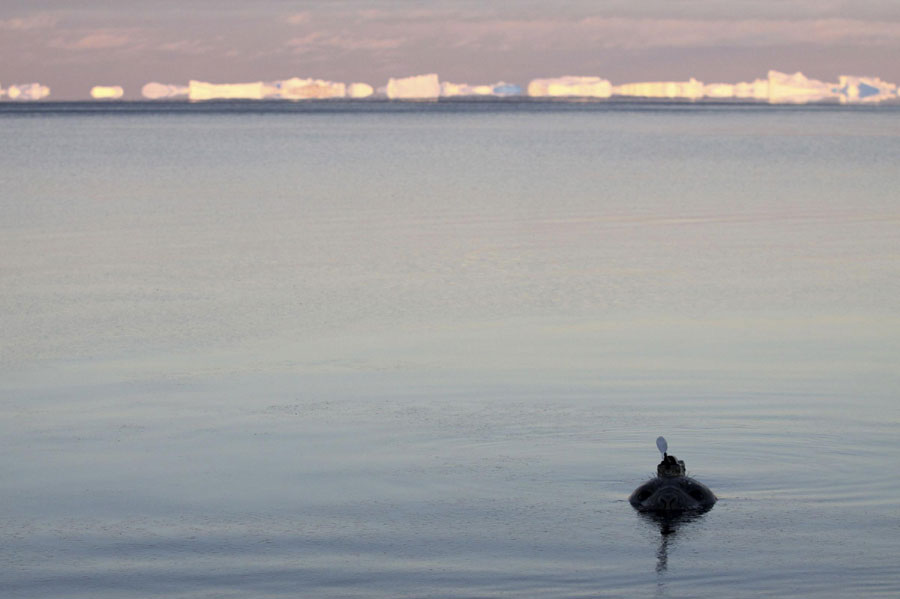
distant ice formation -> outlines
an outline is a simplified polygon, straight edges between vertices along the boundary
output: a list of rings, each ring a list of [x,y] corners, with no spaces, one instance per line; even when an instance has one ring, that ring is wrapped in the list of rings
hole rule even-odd
[[[441,82],[441,90],[440,95],[443,97],[468,96],[486,96],[493,95],[493,87],[489,85],[480,85],[458,84],[444,81],[446,82]]]
[[[432,73],[428,74],[396,79],[390,78],[386,87],[385,92],[389,99],[413,99],[417,100],[430,99],[437,99],[441,93],[441,86],[437,74]]]
[[[705,84],[693,78],[685,82],[652,82],[623,84],[613,87],[613,95],[622,96],[656,98],[681,98],[695,100],[703,98],[722,99],[749,99],[776,104],[798,104],[837,100],[843,103],[876,102],[894,98],[898,87],[875,77],[841,76],[839,83],[829,83],[809,78],[799,72],[791,74],[770,70],[765,79],[757,79],[751,82]]]
[[[308,99],[325,99],[342,98],[346,96],[346,84],[318,79],[302,79],[295,77],[285,80],[263,84],[262,93],[264,98],[269,99],[303,100]]]
[[[810,78],[799,72],[791,74],[770,70],[765,78],[736,83],[718,82],[706,84],[694,78],[684,81],[665,81],[626,83],[613,86],[609,80],[594,76],[572,76],[532,79],[524,93],[535,98],[605,99],[614,96],[669,99],[701,100],[705,98],[719,100],[736,99],[781,104],[799,104],[811,102],[872,103],[898,100],[899,86],[873,76],[841,75],[838,82],[832,83]],[[435,73],[390,79],[385,86],[375,89],[367,83],[358,82],[349,84],[319,79],[293,77],[289,79],[268,82],[230,83],[211,83],[193,80],[186,86],[151,82],[143,86],[141,93],[147,99],[166,99],[186,97],[192,101],[221,99],[270,100],[294,100],[378,97],[403,100],[433,100],[443,97],[506,97],[524,94],[520,86],[502,81],[490,84],[477,84],[441,82]],[[0,98],[15,100],[37,100],[49,95],[49,87],[36,84],[12,85],[6,90],[0,89]],[[95,86],[90,95],[97,99],[118,99],[124,95],[120,86]]]
[[[189,83],[189,89],[188,96],[191,101],[202,101],[218,99],[249,99],[260,100],[264,98],[263,86],[262,82],[227,84],[216,84],[192,80]]]
[[[800,72],[788,74],[770,69],[766,79],[758,79],[752,82],[743,82],[734,85],[732,97],[765,101],[775,104],[800,104],[832,100],[837,100],[843,103],[870,102],[879,102],[893,98],[898,86],[875,77],[840,76],[838,83],[830,83],[808,78]],[[721,98],[728,97],[726,84],[713,84],[717,87],[706,86],[705,96]]]
[[[521,94],[521,87],[501,81],[493,84],[477,85],[470,85],[465,83],[459,84],[447,82],[441,82],[441,97],[462,97],[485,96],[508,96]]]
[[[344,98],[347,94],[347,84],[319,79],[293,77],[289,79],[269,82],[259,82],[224,84],[216,84],[191,80],[188,89],[188,96],[191,101],[201,101],[217,99],[239,99],[254,100],[273,99],[292,100],[327,99]],[[149,89],[145,85],[145,94],[163,94],[155,97],[170,97],[171,86],[155,86]],[[365,89],[357,87],[355,91],[363,96]]]
[[[26,84],[14,84],[9,86],[5,91],[6,96],[11,100],[24,101],[33,101],[40,100],[50,95],[50,87],[38,83],[30,83]]]
[[[704,85],[703,96],[710,98],[731,98],[735,96],[735,85],[726,83],[712,83]]]
[[[201,101],[219,99],[242,99],[249,100],[280,99],[289,100],[328,99],[348,97],[362,98],[370,96],[373,92],[372,87],[364,83],[347,84],[317,79],[303,79],[294,77],[289,79],[270,82],[260,82],[225,84],[217,84],[191,80],[189,86],[183,86],[151,82],[143,86],[142,95],[149,99],[169,99],[187,96],[191,101]]]
[[[374,90],[371,85],[364,83],[352,83],[347,88],[347,97],[357,99],[366,98],[371,96],[374,94]]]
[[[883,81],[877,77],[863,77],[842,75],[839,79],[837,91],[840,95],[840,102],[845,103],[854,103],[858,102],[875,103],[894,98],[900,90],[897,85]]]
[[[808,78],[800,72],[790,75],[776,71],[770,70],[768,74],[768,102],[773,103],[801,103],[816,102],[828,99],[836,99],[835,85]]]
[[[174,98],[187,97],[189,93],[189,86],[184,86],[153,82],[145,84],[142,88],[142,96],[148,99],[170,99]]]
[[[756,79],[752,82],[741,82],[734,85],[734,97],[741,99],[752,99],[764,101],[768,101],[769,97],[769,84],[768,79]]]
[[[674,81],[633,83],[620,85],[613,88],[613,94],[620,96],[673,99],[677,98],[692,99],[699,99],[705,96],[705,87],[703,83],[692,78],[688,81]]]
[[[124,94],[124,89],[120,86],[95,86],[91,89],[90,94],[93,99],[120,99]]]
[[[612,85],[608,80],[597,77],[587,76],[565,76],[556,78],[533,79],[529,84],[527,90],[528,95],[532,97],[562,97],[609,98],[612,94]]]

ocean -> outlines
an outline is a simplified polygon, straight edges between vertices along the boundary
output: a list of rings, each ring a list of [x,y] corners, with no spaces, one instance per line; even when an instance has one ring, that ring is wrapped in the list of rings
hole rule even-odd
[[[4,597],[79,598],[183,597],[454,598],[545,597],[896,597],[900,592],[900,168],[900,106],[632,103],[506,102],[125,103],[0,103],[0,481],[0,588]],[[720,500],[705,515],[665,524],[640,516],[626,500],[656,470],[658,436]]]

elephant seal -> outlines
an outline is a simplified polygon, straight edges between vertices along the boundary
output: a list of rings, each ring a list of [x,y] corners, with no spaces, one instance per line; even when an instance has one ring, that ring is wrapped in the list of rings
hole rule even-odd
[[[711,509],[717,498],[707,486],[692,478],[687,476],[684,462],[666,453],[666,441],[661,436],[657,443],[663,455],[663,460],[657,465],[657,476],[641,485],[631,494],[629,501],[634,508],[642,512],[661,514],[699,513]]]

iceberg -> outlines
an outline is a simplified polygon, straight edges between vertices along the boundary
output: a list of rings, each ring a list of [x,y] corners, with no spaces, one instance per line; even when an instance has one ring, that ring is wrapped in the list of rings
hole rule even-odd
[[[703,83],[691,77],[689,81],[642,82],[619,85],[613,88],[614,95],[651,98],[670,98],[701,99],[705,94],[705,87]]]
[[[865,77],[840,75],[837,90],[841,103],[875,103],[895,98],[898,91],[898,86],[892,83],[886,82],[877,77]]]
[[[26,101],[34,101],[42,99],[50,95],[50,87],[38,83],[30,83],[26,84],[18,84],[10,85],[6,92],[7,97],[11,100]]]
[[[468,96],[482,96],[493,95],[493,87],[489,85],[481,85],[457,84],[449,82],[441,82],[441,97]]]
[[[258,100],[271,99],[296,100],[344,98],[348,95],[347,84],[319,79],[293,77],[289,79],[266,82],[237,83],[233,84],[216,84],[192,80],[188,87],[155,83],[148,83],[142,90],[143,96],[151,99],[168,98],[187,95],[191,101],[199,101],[217,99],[239,99]],[[364,89],[358,87],[356,91],[364,97]],[[371,87],[364,84],[354,84],[367,87],[371,95]]]
[[[734,85],[734,97],[742,99],[751,99],[768,101],[769,97],[769,83],[768,79],[757,79],[752,82],[741,82]]]
[[[261,82],[230,84],[215,84],[201,81],[191,80],[189,84],[188,96],[191,101],[202,101],[218,99],[252,99],[259,100],[264,98],[264,84]]]
[[[145,84],[142,88],[142,96],[148,99],[164,99],[189,96],[189,87],[169,84],[165,84],[154,82]]]
[[[124,94],[124,89],[120,86],[95,86],[91,89],[90,94],[93,99],[120,99]]]
[[[441,96],[446,97],[497,96],[505,96],[521,94],[521,87],[503,82],[480,85],[470,85],[465,83],[459,84],[448,82],[441,82]]]
[[[428,74],[396,79],[390,77],[386,89],[386,94],[389,99],[436,99],[440,96],[441,88],[437,73]]]
[[[566,76],[557,78],[533,79],[527,87],[527,94],[532,97],[578,97],[609,98],[612,94],[612,85],[608,80],[597,77],[585,76]]]
[[[703,93],[705,97],[719,99],[736,97],[736,85],[724,83],[711,83],[704,86]]]
[[[293,78],[281,81],[277,81],[262,85],[262,97],[269,99],[278,99],[297,100],[343,98],[346,94],[346,87],[345,83],[340,83],[318,79],[301,79],[293,76]]]
[[[776,71],[770,70],[768,74],[768,102],[773,103],[800,103],[815,102],[839,97],[835,90],[835,85],[808,78],[800,72],[790,75]]]
[[[351,83],[347,89],[347,97],[358,99],[370,97],[374,94],[374,90],[371,85],[364,83]]]

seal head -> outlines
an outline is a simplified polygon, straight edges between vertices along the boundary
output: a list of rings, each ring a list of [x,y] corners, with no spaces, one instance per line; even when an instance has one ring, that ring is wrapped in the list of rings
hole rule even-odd
[[[657,467],[657,477],[650,480],[639,486],[630,496],[629,501],[634,508],[642,512],[669,514],[677,514],[687,512],[701,512],[709,510],[715,503],[717,498],[707,486],[692,478],[687,476],[684,462],[664,453],[663,459]]]

